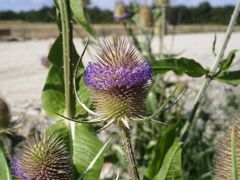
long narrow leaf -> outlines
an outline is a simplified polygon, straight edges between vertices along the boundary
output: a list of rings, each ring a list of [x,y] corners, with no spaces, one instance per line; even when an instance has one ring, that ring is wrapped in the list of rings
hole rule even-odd
[[[79,24],[88,32],[93,36],[95,36],[95,32],[91,26],[84,13],[84,10],[83,5],[81,0],[70,0],[70,4],[71,8],[74,18],[78,24]]]
[[[87,168],[84,172],[79,179],[80,180],[82,180],[85,176],[93,167],[96,162],[103,153],[108,145],[111,139],[111,137],[102,147],[98,152]]]
[[[0,146],[0,180],[12,180],[12,177],[9,169],[8,164],[7,162],[3,151],[1,145]]]
[[[164,59],[159,61],[155,61],[151,63],[151,65],[152,69],[155,74],[161,74],[165,73],[169,71],[172,71],[178,74],[187,74],[188,76],[195,77],[200,77],[207,74],[208,72],[208,70],[204,69],[201,65],[192,59],[182,58],[178,58],[180,59]]]
[[[215,79],[221,82],[227,83],[233,85],[239,85],[240,83],[240,70],[238,71],[232,71],[223,73],[218,75]]]
[[[181,152],[182,152],[181,148],[182,142],[175,140],[174,144],[171,147],[164,158],[163,164],[160,170],[157,175],[152,179],[155,180],[173,180],[171,179],[178,180],[183,180],[183,178],[181,166]]]

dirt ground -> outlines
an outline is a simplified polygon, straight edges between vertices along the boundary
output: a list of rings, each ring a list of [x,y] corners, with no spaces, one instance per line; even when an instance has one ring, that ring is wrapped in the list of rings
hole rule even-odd
[[[6,38],[15,39],[43,39],[56,38],[58,35],[58,30],[56,24],[52,23],[37,23],[17,21],[0,21],[0,29],[8,29],[11,31],[11,35]],[[175,33],[180,34],[192,33],[209,32],[225,32],[227,26],[223,25],[181,25],[174,27],[170,25],[169,24],[167,30],[169,34]],[[94,24],[93,26],[96,31],[98,35],[112,34],[121,33],[124,31],[123,25],[119,24]],[[80,26],[76,25],[74,27],[74,36],[78,38],[87,35]],[[235,28],[236,31],[240,31],[240,25]],[[137,32],[137,28],[135,28],[136,33]],[[1,36],[0,34],[0,38],[1,40]]]

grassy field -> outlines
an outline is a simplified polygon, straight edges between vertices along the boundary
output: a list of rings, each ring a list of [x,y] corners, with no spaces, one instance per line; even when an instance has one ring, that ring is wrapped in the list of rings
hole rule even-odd
[[[0,39],[42,39],[53,38],[57,37],[58,33],[57,26],[53,23],[35,23],[16,21],[0,21],[0,30],[3,29],[8,29],[11,31],[11,35],[6,37],[4,37],[0,35]],[[175,28],[172,26],[168,26],[168,33],[172,33],[176,31],[176,33],[180,34],[184,33],[188,33],[211,32],[222,32],[226,30],[226,26],[222,25],[180,25]],[[123,33],[124,31],[123,26],[120,24],[95,24],[93,25],[98,35],[110,34]],[[74,36],[79,37],[87,35],[80,26],[75,26],[74,29]],[[236,26],[236,31],[240,31],[240,26]]]

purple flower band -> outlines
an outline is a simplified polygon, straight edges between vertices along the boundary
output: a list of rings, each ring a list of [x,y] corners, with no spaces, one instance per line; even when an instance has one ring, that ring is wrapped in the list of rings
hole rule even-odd
[[[129,19],[131,16],[131,14],[129,13],[124,13],[124,14],[120,16],[114,15],[113,14],[113,18],[117,21],[121,21]]]
[[[132,67],[116,66],[118,67],[103,66],[97,63],[89,63],[85,71],[84,75],[84,79],[87,86],[94,89],[106,90],[111,88],[114,87],[125,87],[129,88],[138,85],[144,85],[149,80],[152,78],[152,73],[151,68],[148,62],[144,61]]]
[[[24,180],[30,180],[30,178],[28,177],[22,172],[21,167],[19,163],[19,162],[15,156],[11,159],[10,166],[11,164],[11,170],[14,176],[16,177],[20,177]]]

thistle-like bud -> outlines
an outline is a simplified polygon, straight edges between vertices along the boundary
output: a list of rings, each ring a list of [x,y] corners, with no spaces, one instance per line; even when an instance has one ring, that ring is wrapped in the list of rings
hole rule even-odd
[[[115,8],[113,17],[116,21],[120,21],[128,19],[130,17],[130,13],[128,11],[127,13],[127,8],[123,1],[117,1],[115,5]]]
[[[153,16],[152,12],[151,7],[146,4],[145,4],[141,6],[140,9],[140,26],[143,28],[148,28],[153,26]]]
[[[44,137],[35,136],[27,140],[22,145],[16,152],[14,156],[11,161],[11,165],[14,176],[18,179],[30,180],[34,179],[39,180],[52,180],[56,179],[61,180],[70,180],[72,176],[72,170],[71,166],[70,159],[67,149],[62,140],[56,136],[53,135],[43,136]]]
[[[168,5],[170,1],[171,0],[157,0],[158,4],[161,5]]]
[[[126,121],[132,118],[139,117],[143,114],[145,106],[145,102],[148,92],[152,76],[152,72],[149,64],[147,61],[143,60],[138,51],[126,38],[117,38],[115,39],[106,41],[100,44],[100,49],[95,62],[90,62],[87,66],[84,75],[84,79],[87,86],[91,89],[97,112],[104,120],[121,121],[127,124]]]
[[[3,128],[7,128],[9,126],[10,122],[10,114],[9,109],[7,104],[4,100],[0,98],[0,129]]]
[[[216,152],[214,156],[214,162],[213,160],[214,168],[214,179],[217,180],[227,180],[234,179],[232,174],[233,168],[233,145],[233,140],[234,138],[234,143],[236,146],[235,153],[236,151],[236,163],[238,163],[238,173],[240,172],[240,168],[239,164],[240,160],[240,119],[238,118],[234,120],[228,125],[228,127],[223,138],[220,139],[219,144],[216,149]],[[239,176],[240,174],[238,174],[238,178]]]

